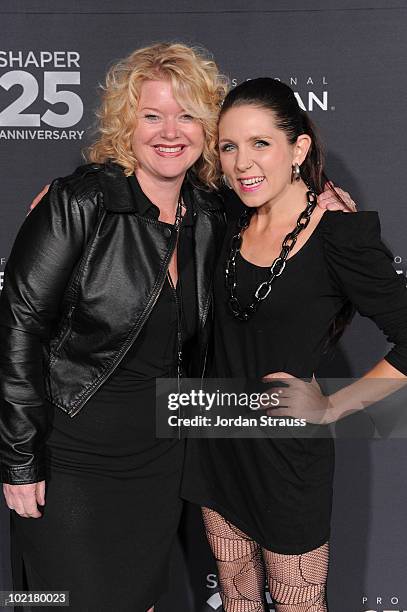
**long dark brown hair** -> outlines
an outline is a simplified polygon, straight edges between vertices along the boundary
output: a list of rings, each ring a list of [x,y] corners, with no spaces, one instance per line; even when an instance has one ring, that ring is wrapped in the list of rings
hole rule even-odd
[[[223,103],[219,119],[230,109],[238,106],[249,105],[271,111],[275,120],[276,127],[284,131],[290,144],[294,144],[299,136],[305,134],[309,135],[311,139],[311,144],[306,157],[300,168],[302,178],[307,185],[318,194],[322,193],[327,185],[334,194],[336,198],[346,205],[329,180],[324,170],[324,151],[315,127],[308,114],[300,108],[293,90],[287,85],[276,79],[264,77],[242,82],[228,93]],[[333,322],[329,331],[329,345],[333,345],[338,341],[346,326],[351,320],[355,311],[351,302],[347,300]]]

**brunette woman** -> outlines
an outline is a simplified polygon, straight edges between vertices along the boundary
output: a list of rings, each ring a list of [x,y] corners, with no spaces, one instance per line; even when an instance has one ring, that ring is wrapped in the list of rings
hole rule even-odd
[[[383,397],[403,382],[407,373],[407,292],[403,281],[393,269],[391,254],[381,241],[378,215],[374,212],[347,213],[323,211],[316,206],[316,198],[326,185],[321,148],[308,115],[300,109],[291,88],[277,80],[262,78],[244,82],[229,93],[222,107],[219,124],[219,149],[224,178],[242,202],[229,211],[227,235],[215,275],[214,377],[260,379],[271,373],[277,380],[283,378],[290,387],[280,387],[280,408],[269,412],[275,416],[300,416],[318,424],[336,421],[346,411],[360,409],[366,402]],[[326,612],[326,587],[334,463],[334,447],[331,438],[189,439],[183,483],[183,497],[201,505],[210,545],[217,560],[224,612],[263,612],[266,579],[278,612]],[[327,398],[322,395],[316,382],[302,382],[300,378],[312,379],[329,341],[336,341],[355,309],[374,320],[395,347],[359,381]],[[374,379],[383,379],[372,393],[367,383]]]

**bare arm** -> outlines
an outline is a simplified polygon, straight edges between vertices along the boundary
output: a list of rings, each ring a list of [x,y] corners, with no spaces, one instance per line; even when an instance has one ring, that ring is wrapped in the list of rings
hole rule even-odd
[[[371,318],[383,332],[389,342],[394,345],[384,358],[372,367],[362,378],[327,397],[323,396],[315,379],[310,384],[294,378],[290,374],[281,372],[273,373],[272,379],[289,378],[289,388],[281,388],[281,406],[290,406],[290,412],[283,408],[274,414],[300,415],[312,422],[327,423],[335,421],[352,412],[358,411],[384,398],[403,387],[407,381],[407,291],[404,280],[396,274],[392,264],[392,254],[380,239],[380,224],[376,213],[365,212],[352,215],[345,215],[334,213],[328,217],[324,237],[324,255],[332,281],[332,291],[348,298],[362,315]],[[317,411],[312,414],[312,405]]]
[[[306,419],[308,423],[321,424],[328,424],[336,422],[352,413],[358,412],[396,392],[407,384],[407,376],[395,368],[383,358],[367,373],[363,377],[351,384],[328,396],[323,395],[315,378],[309,383],[296,378],[285,372],[278,372],[267,375],[263,380],[282,380],[288,383],[289,387],[273,388],[273,392],[279,392],[279,407],[267,410],[269,416],[280,417],[289,416]]]

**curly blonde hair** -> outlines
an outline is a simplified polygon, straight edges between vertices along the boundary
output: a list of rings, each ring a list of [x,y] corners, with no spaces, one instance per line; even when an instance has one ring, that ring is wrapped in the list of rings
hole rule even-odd
[[[137,50],[111,67],[107,74],[100,107],[96,114],[99,120],[97,140],[87,150],[88,161],[99,162],[114,161],[123,166],[126,175],[132,174],[137,164],[137,160],[132,150],[131,141],[137,121],[136,116],[142,83],[147,80],[165,79],[171,82],[174,96],[178,103],[202,124],[205,136],[203,152],[192,169],[199,180],[207,186],[216,188],[219,176],[219,164],[217,146],[217,123],[220,107],[228,89],[228,79],[219,73],[218,67],[206,50],[177,43],[159,43]]]

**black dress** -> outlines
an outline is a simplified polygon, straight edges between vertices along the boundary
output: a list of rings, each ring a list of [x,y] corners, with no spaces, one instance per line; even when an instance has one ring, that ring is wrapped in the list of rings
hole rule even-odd
[[[215,280],[214,377],[259,378],[268,373],[283,371],[298,377],[311,377],[318,367],[324,354],[331,324],[346,301],[350,300],[361,314],[372,318],[395,346],[386,356],[387,361],[407,375],[407,294],[404,281],[393,270],[391,254],[380,240],[380,229],[377,214],[373,212],[350,214],[327,211],[303,248],[290,258],[282,275],[276,279],[269,297],[247,323],[235,319],[228,309],[224,273],[230,238],[236,231],[236,219],[231,221]],[[301,554],[319,546],[329,539],[334,465],[334,443],[330,438],[267,438],[263,439],[214,439],[188,440],[182,494],[186,499],[217,511],[266,549],[283,554]],[[249,303],[257,286],[268,277],[268,269],[251,264],[239,255],[237,261],[238,298],[243,305]]]
[[[196,329],[196,313],[192,232],[193,218],[189,210],[182,221],[179,240],[179,277],[177,295],[167,279],[151,314],[136,341],[110,378],[91,398],[80,413],[72,419],[59,409],[48,406],[53,418],[53,427],[47,443],[48,465],[46,504],[42,519],[24,519],[13,513],[12,528],[15,560],[23,558],[29,588],[37,590],[70,590],[71,610],[78,612],[112,612],[144,612],[157,601],[166,584],[169,555],[178,526],[182,505],[179,492],[184,453],[184,441],[155,439],[155,377],[176,376],[178,320],[182,326],[182,336],[185,346],[193,342]],[[134,177],[129,178],[139,213],[156,218],[160,212],[144,195]]]

